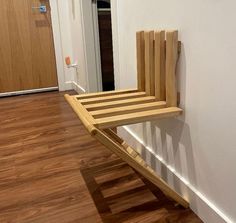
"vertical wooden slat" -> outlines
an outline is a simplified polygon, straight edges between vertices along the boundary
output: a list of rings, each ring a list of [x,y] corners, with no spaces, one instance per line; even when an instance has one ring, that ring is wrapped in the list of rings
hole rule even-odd
[[[137,72],[138,90],[141,91],[145,91],[145,53],[144,36],[144,31],[141,31],[136,33],[136,37],[137,59]]]
[[[176,75],[176,66],[178,54],[178,31],[167,31],[166,34],[166,98],[167,106],[173,107],[171,106],[177,106],[177,94]]]
[[[154,67],[154,31],[149,31],[151,32],[145,32],[145,88],[147,95],[154,96],[155,94],[155,86]]]
[[[166,98],[166,90],[165,85],[166,87],[165,80],[165,31],[156,31],[155,34],[155,42],[154,47],[155,47],[154,51],[155,59],[154,65],[155,63],[155,96],[157,99],[158,100],[165,100]]]

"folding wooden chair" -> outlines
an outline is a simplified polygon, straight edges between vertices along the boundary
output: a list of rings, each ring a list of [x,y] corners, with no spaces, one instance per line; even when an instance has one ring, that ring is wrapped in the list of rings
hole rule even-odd
[[[172,117],[180,115],[183,110],[177,107],[176,70],[176,65],[180,48],[180,44],[177,31],[151,31],[147,32],[141,31],[136,34],[137,42],[137,73],[138,85],[137,89],[120,90],[105,92],[69,96],[65,94],[65,97],[91,135],[93,136],[109,149],[120,157],[141,174],[162,190],[165,194],[173,199],[183,206],[188,207],[189,203],[166,184],[142,158],[137,152],[123,141],[111,128],[119,126],[143,122],[156,119]]]

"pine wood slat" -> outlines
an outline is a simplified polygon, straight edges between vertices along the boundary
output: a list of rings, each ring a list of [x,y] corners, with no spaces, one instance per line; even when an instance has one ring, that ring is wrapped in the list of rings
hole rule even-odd
[[[80,100],[81,99],[95,98],[98,97],[109,96],[119,94],[134,93],[138,91],[135,87],[134,89],[126,89],[111,91],[102,92],[92,93],[87,93],[79,95],[76,95],[76,98]]]
[[[155,101],[155,97],[151,96],[146,96],[148,97],[141,97],[132,99],[128,99],[117,101],[113,101],[109,102],[99,103],[88,105],[84,105],[85,108],[89,111],[101,110],[103,109],[114,108],[120,106],[125,106],[129,105],[138,104],[144,103],[153,102]]]
[[[144,36],[144,31],[141,31],[136,33],[136,42],[137,60],[137,77],[138,87],[139,91],[145,91],[145,53]]]
[[[180,115],[182,111],[182,109],[175,107],[167,107],[169,108],[158,109],[147,111],[139,112],[128,114],[115,116],[97,119],[96,118],[96,122],[95,126],[102,129],[116,127],[118,126],[131,124],[148,121],[156,119],[171,117],[174,117]]]
[[[90,104],[106,102],[110,101],[121,100],[132,98],[135,98],[142,97],[146,96],[146,93],[144,92],[134,92],[136,93],[119,94],[110,96],[106,96],[94,98],[84,99],[79,100],[81,104],[86,105]]]
[[[159,100],[165,100],[165,96],[166,92],[165,87],[165,31],[158,31],[156,32],[155,33],[155,59],[154,63],[155,69],[155,95],[158,101]]]
[[[155,86],[154,67],[154,31],[149,31],[151,32],[145,32],[145,88],[147,95],[155,96]]]
[[[100,110],[96,111],[91,111],[90,114],[92,116],[96,119],[97,118],[107,117],[117,115],[127,114],[136,112],[145,111],[166,107],[166,102],[164,101],[160,101],[156,102],[153,102],[141,104],[135,105],[126,106]]]
[[[176,66],[178,55],[178,32],[176,31],[167,31],[166,34],[166,101],[168,106],[177,106],[177,93],[176,74]]]

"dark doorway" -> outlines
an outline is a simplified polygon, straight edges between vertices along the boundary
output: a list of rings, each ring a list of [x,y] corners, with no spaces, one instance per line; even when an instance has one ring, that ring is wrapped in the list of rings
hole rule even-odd
[[[102,81],[103,91],[107,91],[116,89],[115,88],[114,83],[114,75],[113,60],[113,56],[112,35],[111,14],[110,0],[97,0],[98,14],[99,33],[100,43],[101,63],[102,77]]]

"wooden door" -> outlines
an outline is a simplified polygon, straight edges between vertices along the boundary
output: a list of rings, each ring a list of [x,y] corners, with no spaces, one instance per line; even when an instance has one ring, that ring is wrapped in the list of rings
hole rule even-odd
[[[55,58],[50,10],[49,0],[0,0],[1,9],[0,10],[0,93],[43,88],[53,87],[58,86],[57,79]],[[40,6],[41,4],[46,6],[48,12],[44,13],[40,13],[39,9],[32,9],[32,7]]]

